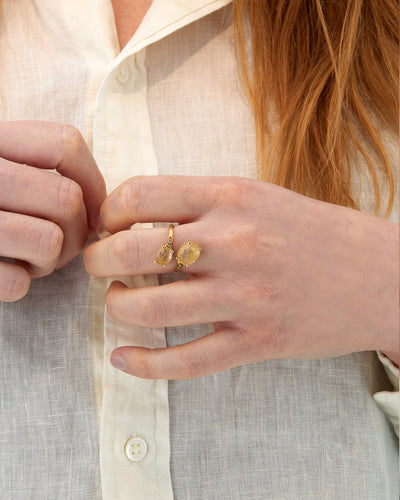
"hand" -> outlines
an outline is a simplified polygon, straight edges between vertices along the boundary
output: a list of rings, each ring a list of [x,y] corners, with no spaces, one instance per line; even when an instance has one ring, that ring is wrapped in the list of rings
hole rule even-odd
[[[172,262],[164,269],[153,262],[157,251],[167,240],[167,228],[123,231],[133,223],[154,221],[177,222],[173,247],[176,251],[187,239],[198,243],[203,250],[197,262],[187,269],[188,279],[157,287],[129,289],[119,282],[112,283],[106,297],[108,312],[115,318],[129,323],[151,327],[175,326],[211,322],[216,331],[190,343],[163,349],[149,349],[141,347],[122,347],[113,352],[112,363],[129,373],[146,378],[190,378],[269,358],[320,358],[373,349],[389,350],[396,344],[397,300],[395,266],[398,261],[395,224],[349,209],[314,200],[268,183],[237,178],[197,177],[137,177],[126,181],[107,198],[101,208],[101,223],[113,235],[86,248],[83,256],[88,272],[99,277],[171,272],[176,264]]]
[[[94,228],[97,224],[99,208],[106,194],[104,181],[88,148],[79,132],[72,126],[54,123],[29,121],[12,122],[0,121],[0,257],[15,259],[13,263],[4,260],[0,261],[0,301],[16,301],[27,293],[32,278],[48,275],[56,268],[64,266],[81,251],[87,240],[89,223]],[[62,175],[57,175],[43,169],[55,169]]]

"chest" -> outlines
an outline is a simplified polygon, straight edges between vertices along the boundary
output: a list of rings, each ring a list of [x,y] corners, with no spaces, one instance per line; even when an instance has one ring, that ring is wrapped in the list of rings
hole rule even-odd
[[[116,28],[121,51],[136,31],[145,15],[152,3],[152,0],[111,0],[114,13]]]

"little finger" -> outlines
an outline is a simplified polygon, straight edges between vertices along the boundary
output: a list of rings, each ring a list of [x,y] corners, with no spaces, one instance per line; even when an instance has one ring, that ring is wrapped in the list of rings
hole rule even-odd
[[[122,347],[113,351],[111,358],[113,366],[135,376],[148,379],[186,379],[198,377],[229,369],[233,367],[255,361],[246,348],[245,337],[238,331],[224,327],[191,342],[182,345],[166,348],[151,349],[142,347]]]

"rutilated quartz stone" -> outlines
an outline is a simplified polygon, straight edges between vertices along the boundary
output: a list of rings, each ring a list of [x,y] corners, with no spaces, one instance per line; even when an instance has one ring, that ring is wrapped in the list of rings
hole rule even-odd
[[[156,256],[155,261],[158,265],[165,267],[171,260],[173,256],[174,252],[171,248],[166,245],[165,245],[161,247]]]
[[[181,246],[178,251],[176,257],[178,264],[181,264],[185,266],[188,266],[196,262],[200,255],[201,249],[199,245],[193,242],[188,241]]]

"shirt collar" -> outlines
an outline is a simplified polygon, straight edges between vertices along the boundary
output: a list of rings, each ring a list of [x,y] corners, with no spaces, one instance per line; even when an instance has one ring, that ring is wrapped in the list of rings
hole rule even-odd
[[[187,25],[231,3],[231,0],[154,0],[146,14],[141,24],[131,39],[121,52],[119,57],[124,58],[128,55],[137,52],[146,46],[151,44]]]

